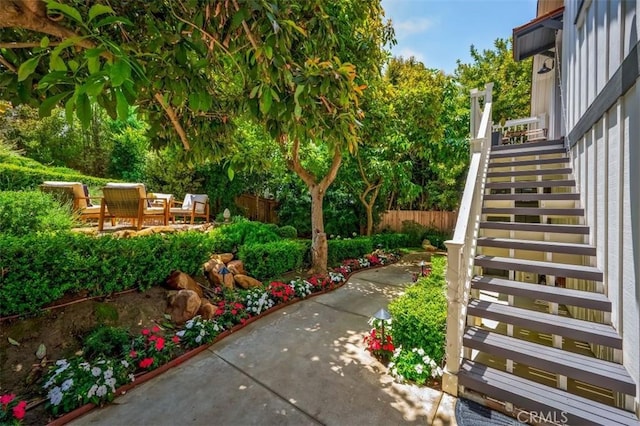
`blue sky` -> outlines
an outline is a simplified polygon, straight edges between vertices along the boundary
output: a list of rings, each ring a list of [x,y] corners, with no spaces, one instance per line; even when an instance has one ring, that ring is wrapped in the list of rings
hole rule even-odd
[[[396,33],[397,44],[392,49],[392,55],[405,57],[414,56],[430,68],[440,69],[452,74],[456,67],[456,60],[460,59],[464,63],[470,62],[469,48],[472,43],[480,50],[493,48],[493,41],[497,38],[507,38],[511,36],[513,28],[521,25],[535,18],[537,0],[381,0],[387,17],[392,20]]]

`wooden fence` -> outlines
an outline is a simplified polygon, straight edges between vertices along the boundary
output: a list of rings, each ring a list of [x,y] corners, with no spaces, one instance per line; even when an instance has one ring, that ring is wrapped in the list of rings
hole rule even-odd
[[[276,213],[277,201],[254,195],[243,194],[235,199],[235,204],[241,209],[245,211],[244,216],[250,219],[266,223],[278,223],[278,218]]]
[[[430,228],[434,228],[443,231],[451,231],[455,228],[457,217],[457,212],[441,211],[388,210],[382,215],[380,223],[377,228],[381,230],[387,228],[397,232],[401,231],[403,221],[413,221]]]

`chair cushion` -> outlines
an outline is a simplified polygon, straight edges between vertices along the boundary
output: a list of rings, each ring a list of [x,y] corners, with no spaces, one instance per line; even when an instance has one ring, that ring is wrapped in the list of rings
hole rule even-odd
[[[208,202],[208,195],[204,194],[192,194],[191,199],[191,205],[195,204],[196,208],[195,212],[199,214],[204,214],[205,212],[205,207]]]
[[[77,203],[77,208],[82,209],[88,207],[88,205],[82,183],[78,182],[51,181],[50,181],[44,181],[43,186],[51,187],[56,188],[64,188],[71,187],[73,191],[73,195],[74,199]]]
[[[122,189],[129,188],[138,188],[140,198],[146,198],[147,196],[146,192],[145,185],[141,183],[115,183],[111,182],[106,184],[106,187],[113,188],[118,188]],[[147,207],[151,207],[151,203],[150,200],[147,200]]]

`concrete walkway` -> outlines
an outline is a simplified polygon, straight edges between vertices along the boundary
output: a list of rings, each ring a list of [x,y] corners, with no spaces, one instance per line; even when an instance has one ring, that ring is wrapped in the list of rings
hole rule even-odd
[[[406,262],[355,274],[341,289],[297,303],[264,317],[224,339],[185,363],[135,388],[105,408],[94,410],[72,423],[76,425],[94,424],[109,425],[287,425],[396,425],[400,424],[455,425],[454,398],[430,388],[394,383],[384,367],[366,351],[362,339],[369,328],[367,321],[371,315],[401,293],[417,267],[420,256],[413,255]]]

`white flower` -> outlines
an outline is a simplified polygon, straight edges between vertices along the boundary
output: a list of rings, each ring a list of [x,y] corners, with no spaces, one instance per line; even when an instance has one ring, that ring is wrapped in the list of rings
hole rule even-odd
[[[129,366],[129,365],[128,361],[124,360],[121,360],[121,363],[124,368],[128,368]]]
[[[101,397],[105,396],[107,393],[107,389],[105,385],[102,385],[98,387],[96,391],[96,396]]]
[[[192,320],[190,320],[185,324],[185,328],[187,329],[191,329],[193,327],[194,323]]]
[[[111,378],[113,375],[113,371],[111,367],[104,372],[104,378],[107,379]]]
[[[99,367],[93,367],[91,371],[93,376],[97,377],[101,375],[102,371]]]
[[[130,382],[134,382],[135,380],[135,376],[133,374],[129,374],[128,377],[130,381]]]
[[[105,380],[105,385],[113,388],[114,387],[116,383],[116,379],[112,377]]]
[[[199,336],[200,336],[204,337],[206,333],[204,329],[203,329],[199,332]]]
[[[195,341],[196,343],[200,343],[202,340],[202,336],[198,335],[195,339]]]
[[[424,356],[425,354],[424,350],[421,348],[420,347],[417,351],[418,355],[420,356]]]
[[[59,359],[61,360],[57,360],[55,364],[59,366],[67,366],[68,364],[67,360],[65,359]]]
[[[86,362],[83,362],[78,365],[85,371],[89,371],[91,367],[90,368],[90,364]]]
[[[60,387],[57,386],[55,387],[49,391],[48,396],[49,400],[52,405],[56,406],[60,404],[63,398],[63,394],[61,391]]]
[[[185,335],[186,330],[182,330],[178,332],[177,331],[176,335],[181,338]]]
[[[62,391],[66,391],[70,389],[73,385],[73,379],[67,379],[62,383],[61,388]]]
[[[422,374],[423,372],[423,365],[421,364],[416,364],[414,367],[415,369],[418,374]]]
[[[89,398],[92,398],[96,393],[98,387],[95,383],[90,389],[87,394],[88,399]]]
[[[44,388],[45,389],[47,389],[55,383],[55,376],[53,376],[45,383]]]

